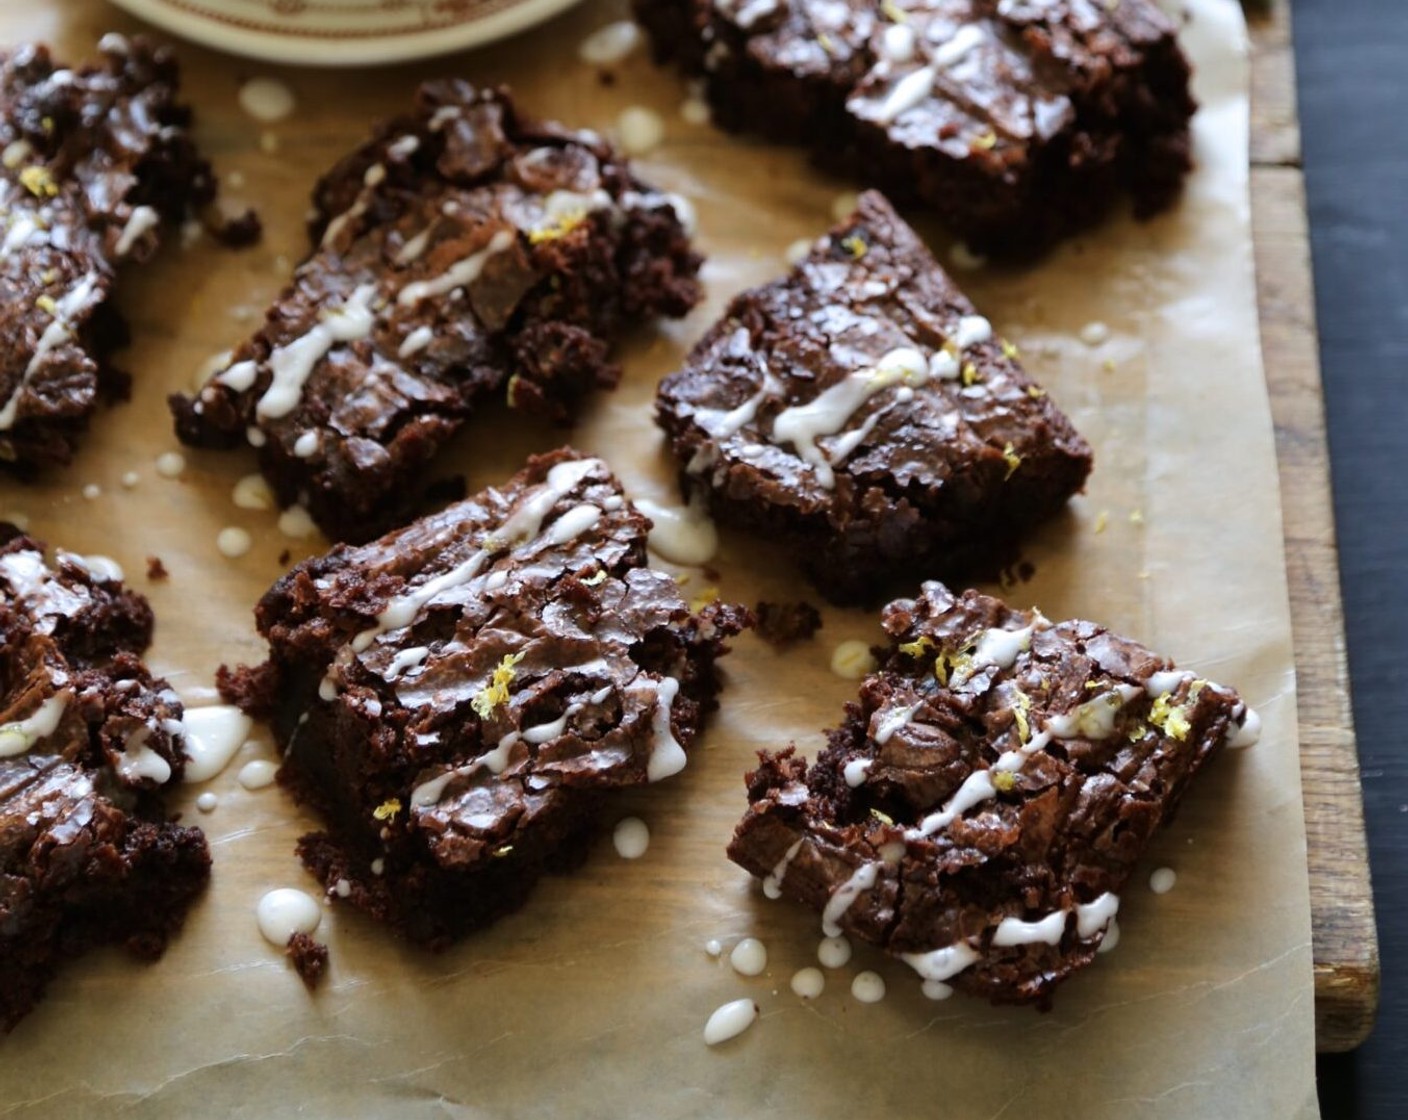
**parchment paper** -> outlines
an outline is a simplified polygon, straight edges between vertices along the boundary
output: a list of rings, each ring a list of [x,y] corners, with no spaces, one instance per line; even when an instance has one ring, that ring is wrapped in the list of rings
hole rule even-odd
[[[257,741],[207,787],[221,799],[213,814],[197,813],[191,786],[176,803],[211,835],[214,882],[163,961],[149,968],[103,952],[65,969],[42,1006],[0,1045],[0,1116],[285,1116],[622,1117],[1081,1116],[1279,1117],[1314,1116],[1311,955],[1291,650],[1273,442],[1258,352],[1247,196],[1247,76],[1242,16],[1232,0],[1198,0],[1184,38],[1197,66],[1196,171],[1181,207],[1147,226],[1119,217],[1030,271],[964,273],[967,289],[1098,450],[1089,491],[1028,547],[1037,575],[1009,593],[1052,617],[1095,617],[1244,692],[1266,721],[1259,747],[1219,759],[1154,846],[1146,871],[1165,864],[1179,873],[1173,892],[1154,896],[1141,873],[1124,896],[1121,944],[1059,993],[1054,1013],[925,999],[911,970],[862,947],[810,1005],[790,993],[791,973],[816,960],[817,916],[787,903],[770,903],[721,850],[744,805],[741,775],[758,747],[795,740],[811,753],[855,686],[827,669],[836,642],[879,637],[875,615],[827,609],[820,638],[781,657],[750,636],[737,641],[722,710],[683,776],[616,802],[606,821],[638,813],[653,835],[645,858],[627,863],[602,839],[578,874],[544,881],[523,911],[439,957],[403,946],[360,916],[329,907],[319,933],[333,949],[329,982],[312,998],[254,925],[254,902],[276,885],[316,890],[291,853],[308,821],[276,787],[250,793],[234,780],[242,761],[272,753]],[[180,46],[201,139],[222,174],[240,173],[228,195],[260,206],[268,233],[250,252],[172,244],[122,292],[136,342],[123,361],[137,376],[133,401],[100,415],[76,465],[34,488],[0,480],[0,514],[18,510],[53,544],[115,556],[156,607],[159,637],[150,660],[192,703],[209,703],[216,664],[262,657],[250,613],[288,547],[297,559],[324,546],[281,537],[273,513],[236,509],[230,488],[253,464],[244,453],[197,455],[177,482],[156,475],[156,455],[176,447],[163,399],[249,330],[306,245],[301,218],[312,179],[379,117],[401,109],[420,78],[443,73],[513,81],[532,111],[604,129],[631,103],[661,110],[669,133],[642,171],[697,203],[710,298],[684,323],[643,330],[623,347],[624,385],[595,401],[572,440],[607,456],[637,495],[670,499],[670,476],[647,412],[655,384],[737,290],[779,274],[786,245],[824,230],[841,183],[813,173],[799,155],[682,122],[683,82],[636,54],[607,86],[574,56],[580,37],[620,12],[595,0],[552,24],[475,54],[371,74],[281,71],[300,102],[292,120],[261,127],[237,109],[238,83],[266,67]],[[68,58],[90,55],[100,32],[138,25],[92,0],[4,5],[2,39],[50,38]],[[556,446],[567,436],[495,412],[472,424],[445,463],[477,485],[505,478],[528,451]],[[756,539],[724,534],[716,582],[690,572],[691,595],[711,583],[739,601],[796,597],[805,587]],[[761,1021],[726,1046],[705,1048],[701,1027],[718,1004],[747,995],[762,1007]],[[704,942],[760,936],[770,953],[767,973],[749,980],[704,953]],[[214,537],[227,524],[251,529],[257,546],[236,562],[218,554]],[[869,1006],[850,997],[851,976],[878,969],[890,992]],[[1111,340],[1095,349],[1076,338],[1091,320],[1109,324]],[[171,580],[146,581],[145,556],[162,557]]]

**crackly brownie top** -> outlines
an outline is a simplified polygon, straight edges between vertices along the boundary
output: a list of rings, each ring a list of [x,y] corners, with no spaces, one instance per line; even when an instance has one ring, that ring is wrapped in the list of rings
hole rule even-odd
[[[139,790],[165,785],[183,772],[182,705],[165,681],[151,676],[139,658],[151,638],[152,615],[143,597],[125,589],[105,558],[85,558],[60,550],[47,560],[40,542],[11,531],[0,549],[0,763],[5,769],[4,786],[17,788],[61,762],[107,773],[106,779]]]
[[[738,628],[727,612],[692,616],[671,576],[644,566],[647,520],[628,503],[604,462],[565,450],[536,458],[502,488],[492,488],[363,547],[340,547],[295,569],[271,590],[258,607],[259,625],[284,671],[305,674],[305,688],[324,704],[378,729],[358,782],[368,819],[409,823],[426,834],[437,861],[464,866],[507,838],[563,790],[629,785],[666,778],[681,769],[697,720],[671,717],[684,700],[680,683],[693,671],[683,636],[692,630],[706,639]]]
[[[895,492],[975,489],[985,479],[996,487],[1022,469],[1023,462],[1054,448],[1081,458],[1089,449],[1017,362],[1015,348],[1000,340],[881,195],[867,191],[853,217],[822,238],[788,277],[736,296],[722,319],[690,354],[686,367],[663,382],[656,409],[688,471],[731,493],[752,489],[806,512],[839,511],[867,485],[882,482]]]
[[[189,203],[207,201],[213,190],[206,167],[195,159],[186,130],[188,112],[176,101],[177,67],[171,52],[114,34],[103,37],[100,64],[75,70],[56,65],[45,47],[27,44],[0,54],[0,459],[26,457],[7,434],[26,421],[73,421],[93,411],[98,387],[98,369],[85,337],[91,317],[108,296],[116,264],[128,258],[144,259],[155,250],[160,220],[178,216]],[[42,458],[66,459],[64,448],[39,449]]]
[[[769,881],[770,893],[790,894],[821,908],[829,934],[845,929],[897,953],[935,985],[948,981],[1001,998],[1042,999],[1067,970],[1088,960],[1118,906],[1118,895],[1155,828],[1169,818],[1190,777],[1224,744],[1250,745],[1260,723],[1235,692],[1177,668],[1141,645],[1088,621],[1051,622],[1035,610],[1020,611],[972,590],[956,596],[932,581],[917,599],[894,601],[883,613],[891,648],[809,772],[787,758],[767,762],[750,779],[753,805],[730,849],[733,858]]]
[[[639,183],[611,147],[594,134],[527,120],[517,114],[505,93],[446,80],[421,86],[414,115],[393,120],[320,182],[314,196],[318,246],[268,313],[266,324],[209,382],[191,406],[199,423],[226,427],[278,459],[341,488],[349,477],[374,481],[393,466],[388,448],[410,416],[454,414],[476,393],[498,388],[510,379],[512,360],[502,338],[531,324],[550,320],[598,330],[646,309],[681,314],[698,298],[692,274],[699,261],[685,251],[679,273],[647,260],[644,245],[618,255],[619,243],[642,214],[661,215],[683,240],[675,202]],[[641,270],[641,275],[618,275],[622,263]],[[600,285],[591,294],[575,290],[579,282]]]
[[[1078,113],[1072,99],[1113,72],[1139,65],[1147,48],[1173,37],[1173,23],[1149,0],[1128,0],[1112,5],[1097,0],[737,0],[697,1],[724,29],[713,50],[727,52],[740,40],[753,63],[838,85],[849,92],[845,107],[853,117],[883,129],[896,144],[937,148],[956,159],[970,159],[995,174],[1026,159],[1029,149],[1051,139],[1074,122]],[[706,67],[718,66],[718,54],[706,57]]]

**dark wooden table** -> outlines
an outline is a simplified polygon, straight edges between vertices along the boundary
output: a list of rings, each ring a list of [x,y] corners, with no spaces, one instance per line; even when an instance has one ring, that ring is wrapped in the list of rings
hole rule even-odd
[[[1408,449],[1408,102],[1408,7],[1399,0],[1294,0],[1293,17],[1301,138],[1315,283],[1315,296],[1348,651],[1382,960],[1382,984],[1377,1026],[1358,1051],[1319,1058],[1322,1109],[1326,1117],[1408,1117],[1408,1018],[1402,962],[1408,915],[1408,660],[1408,497],[1403,458]]]

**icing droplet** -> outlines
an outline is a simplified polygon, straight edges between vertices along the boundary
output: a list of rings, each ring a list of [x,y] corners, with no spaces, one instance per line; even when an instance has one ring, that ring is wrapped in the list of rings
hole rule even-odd
[[[219,551],[228,558],[237,558],[247,554],[252,546],[252,539],[250,534],[241,527],[230,526],[221,530],[217,536],[216,544]]]
[[[704,1027],[704,1041],[711,1046],[719,1044],[735,1037],[750,1027],[758,1016],[759,1008],[751,999],[739,999],[723,1005],[714,1011]]]
[[[639,26],[630,20],[618,20],[600,27],[582,40],[578,48],[578,56],[581,61],[590,65],[608,65],[620,62],[637,49],[643,39]]]
[[[711,119],[711,111],[707,102],[701,98],[691,96],[681,103],[679,113],[682,120],[691,125],[700,126],[707,125]]]
[[[155,462],[157,473],[166,478],[175,478],[182,474],[186,467],[186,458],[179,452],[171,451],[160,454]]]
[[[224,769],[252,730],[252,720],[237,708],[227,705],[215,705],[202,708],[187,709],[182,722],[185,755],[188,760],[183,779],[189,783],[202,782],[214,777]]]
[[[883,979],[877,972],[867,970],[859,973],[854,977],[851,986],[851,992],[854,998],[863,1003],[876,1003],[882,1000],[886,993],[886,987]]]
[[[252,118],[263,123],[270,123],[285,119],[292,114],[296,103],[292,92],[287,85],[277,79],[266,77],[255,77],[245,82],[239,90],[238,99],[241,108]]]
[[[804,967],[795,973],[790,981],[791,990],[802,999],[815,999],[821,994],[825,986],[825,978],[820,969],[813,967]]]
[[[852,948],[847,938],[842,936],[824,938],[818,945],[817,955],[819,962],[823,967],[831,969],[841,968],[851,959]]]
[[[831,659],[831,671],[846,680],[859,680],[876,669],[876,663],[870,651],[869,643],[858,640],[847,640],[836,646]]]
[[[744,976],[759,976],[767,967],[767,951],[762,942],[755,938],[748,937],[739,941],[730,954],[730,962],[735,971]]]
[[[88,484],[83,487],[82,492],[83,498],[90,501],[94,501],[101,497],[102,493],[101,487],[96,484]]]
[[[1103,939],[1097,948],[1097,953],[1105,953],[1117,947],[1120,939],[1120,928],[1117,920],[1111,919]]]
[[[1108,326],[1104,323],[1099,321],[1093,321],[1086,324],[1080,331],[1080,337],[1082,342],[1091,347],[1097,347],[1107,341],[1110,334]]]
[[[1175,871],[1168,867],[1160,867],[1151,874],[1149,884],[1151,891],[1157,894],[1165,894],[1175,886],[1177,876]]]
[[[713,558],[717,550],[718,542],[716,527],[706,512],[701,499],[696,496],[686,508],[662,506],[650,500],[640,499],[633,504],[654,523],[648,535],[648,543],[652,549],[667,560],[683,565],[703,565]]]
[[[197,808],[202,812],[207,813],[211,812],[218,806],[218,798],[215,793],[208,791],[201,794],[196,801]]]
[[[641,106],[630,106],[617,117],[616,129],[621,148],[627,155],[634,156],[644,155],[659,146],[665,135],[664,121],[658,113],[651,109]]]
[[[275,780],[277,765],[273,762],[266,760],[252,760],[244,765],[237,775],[237,779],[241,786],[248,790],[256,790],[267,787]]]
[[[705,951],[709,956],[717,958],[722,954],[723,948],[722,942],[718,939],[711,939],[706,942],[704,947]]]
[[[625,859],[635,860],[644,855],[648,847],[650,837],[648,827],[644,821],[635,817],[627,817],[618,822],[613,831],[613,842],[618,855]]]
[[[255,510],[268,510],[274,507],[274,497],[268,483],[260,473],[252,473],[241,477],[232,490],[232,501],[239,508]]]
[[[279,888],[268,892],[261,897],[256,908],[256,917],[260,931],[270,943],[283,948],[295,933],[311,934],[319,927],[322,915],[321,908],[317,900],[301,890],[290,888]]]
[[[285,536],[296,539],[304,539],[314,534],[318,530],[307,510],[303,506],[295,504],[282,512],[278,520],[278,530]]]
[[[126,488],[130,489],[136,487],[140,481],[140,475],[135,471],[127,471],[121,478],[121,484]]]

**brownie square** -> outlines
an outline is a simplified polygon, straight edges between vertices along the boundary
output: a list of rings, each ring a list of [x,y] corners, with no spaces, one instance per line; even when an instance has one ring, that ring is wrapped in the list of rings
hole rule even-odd
[[[259,629],[271,646],[267,663],[223,675],[224,691],[250,713],[269,719],[284,753],[281,782],[322,814],[328,830],[303,837],[298,853],[335,900],[346,900],[415,941],[437,948],[521,905],[542,871],[582,859],[588,832],[608,791],[665,779],[682,769],[720,684],[714,666],[725,639],[748,621],[745,610],[716,603],[692,614],[673,577],[645,566],[648,521],[628,503],[604,462],[566,449],[532,459],[516,477],[363,546],[342,546],[296,567],[266,594],[255,611]]]
[[[1149,0],[729,0],[634,0],[635,13],[651,34],[657,55],[704,79],[714,118],[722,126],[807,145],[822,164],[885,190],[898,200],[923,202],[978,252],[1030,256],[1101,217],[1127,191],[1140,215],[1152,214],[1172,202],[1190,165],[1188,121],[1196,106],[1188,91],[1189,67],[1176,42],[1174,24]]]
[[[108,302],[121,264],[148,260],[155,252],[163,223],[179,218],[215,195],[208,165],[199,158],[188,130],[190,112],[177,100],[178,66],[169,50],[112,33],[101,40],[102,62],[75,70],[57,65],[43,45],[20,45],[0,54],[0,464],[22,472],[68,462],[101,397],[123,396],[128,380],[106,362],[108,353],[126,339],[122,320]]]
[[[165,681],[151,676],[139,658],[151,639],[152,615],[146,602],[92,562],[61,551],[48,561],[42,544],[0,524],[0,1031],[9,1031],[35,1004],[60,963],[97,944],[118,943],[146,959],[159,956],[208,878],[210,858],[203,833],[170,822],[157,795],[160,788],[179,779],[184,769],[181,704]]]
[[[521,117],[504,91],[441,80],[420,87],[413,113],[388,122],[321,180],[314,191],[313,250],[267,313],[265,324],[193,398],[172,397],[178,435],[189,444],[214,448],[251,443],[281,504],[302,503],[334,540],[364,541],[407,518],[423,472],[445,441],[491,396],[558,422],[569,418],[590,389],[614,387],[620,371],[608,358],[608,341],[627,323],[659,314],[682,316],[698,299],[698,257],[692,252],[681,216],[684,204],[644,185],[610,146],[595,135]]]
[[[892,601],[882,615],[889,646],[811,768],[789,750],[760,754],[760,767],[746,777],[750,805],[729,847],[730,858],[761,879],[769,896],[784,895],[821,911],[826,934],[846,933],[892,953],[916,968],[932,998],[944,998],[953,987],[1000,1002],[1050,1004],[1054,988],[1093,959],[1118,909],[1120,895],[1156,828],[1169,821],[1193,777],[1226,745],[1249,746],[1258,738],[1259,720],[1233,691],[1185,672],[1137,643],[1084,620],[1052,623],[1035,610],[1020,611],[972,590],[958,596],[930,581],[917,599]]]
[[[881,195],[867,191],[854,215],[831,231],[786,278],[740,294],[691,352],[683,369],[661,382],[656,416],[681,467],[684,488],[703,491],[720,519],[759,531],[782,545],[834,601],[875,600],[898,578],[951,577],[1000,555],[1033,524],[1055,512],[1082,486],[1093,461],[1090,449],[1048,397],[1021,369],[1014,348],[1001,341]]]

